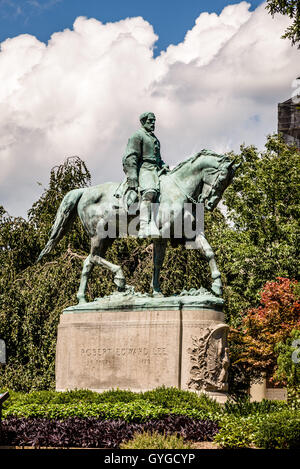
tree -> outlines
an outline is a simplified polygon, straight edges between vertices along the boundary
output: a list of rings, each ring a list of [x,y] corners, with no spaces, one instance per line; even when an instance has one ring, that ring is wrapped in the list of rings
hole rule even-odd
[[[240,323],[245,311],[249,308],[258,304],[260,300],[260,291],[267,281],[271,281],[278,277],[284,277],[298,280],[300,268],[299,254],[300,227],[299,223],[300,207],[300,162],[299,153],[295,147],[288,146],[278,136],[270,136],[267,141],[265,151],[259,152],[254,146],[246,147],[242,146],[240,155],[235,155],[237,162],[243,162],[232,183],[224,193],[224,202],[227,208],[227,218],[229,223],[223,224],[214,222],[211,231],[207,236],[214,248],[225,286],[224,292],[228,322],[234,326]]]
[[[259,375],[265,374],[270,380],[275,381],[279,378],[283,378],[283,373],[276,374],[277,366],[278,348],[278,344],[287,340],[290,336],[293,330],[300,330],[300,304],[299,285],[297,281],[292,281],[285,278],[277,278],[277,280],[272,282],[267,282],[262,291],[260,305],[256,308],[249,309],[243,319],[243,322],[239,329],[232,331],[232,336],[239,345],[239,349],[236,355],[236,363],[241,363],[245,365],[245,369],[253,370]]]
[[[287,29],[282,37],[290,39],[293,45],[297,44],[300,49],[300,5],[299,0],[267,0],[266,8],[271,15],[278,13],[289,16],[294,21]]]
[[[7,348],[8,364],[0,370],[0,386],[9,386],[15,389],[29,390],[33,388],[46,388],[53,385],[56,330],[60,312],[74,291],[82,260],[80,253],[88,247],[87,238],[80,224],[75,222],[73,231],[68,234],[55,251],[56,259],[52,262],[48,260],[43,266],[35,265],[35,261],[46,240],[57,209],[63,195],[73,188],[88,185],[90,181],[90,174],[82,161],[76,157],[66,159],[64,164],[52,169],[48,187],[29,212],[29,219],[10,217],[1,206],[0,213],[0,256],[1,266],[0,289],[0,337],[5,340]],[[75,256],[74,249],[78,251]]]
[[[294,329],[286,340],[278,343],[275,348],[275,351],[278,356],[277,359],[277,370],[275,374],[276,379],[286,382],[288,391],[288,399],[293,400],[295,399],[300,400],[300,330]]]
[[[0,208],[0,256],[1,266],[0,291],[0,337],[6,340],[8,355],[8,365],[0,370],[0,385],[20,390],[43,389],[54,386],[54,372],[56,333],[59,316],[65,307],[76,303],[76,294],[79,284],[83,260],[89,254],[90,243],[78,218],[74,222],[73,226],[56,247],[39,265],[34,263],[45,244],[58,207],[64,195],[71,189],[89,186],[90,175],[83,161],[76,157],[67,159],[64,163],[51,171],[49,185],[39,199],[29,211],[29,220],[9,217],[4,208]],[[242,163],[231,186],[223,193],[227,211],[226,218],[219,209],[205,215],[205,227],[206,237],[214,249],[224,284],[224,290],[226,321],[236,328],[240,328],[247,309],[259,306],[260,297],[259,292],[266,282],[274,280],[277,276],[298,279],[299,265],[299,173],[299,154],[295,148],[287,146],[281,139],[274,136],[268,139],[265,151],[259,153],[255,147],[242,147],[240,154],[231,156]],[[210,274],[207,262],[198,250],[187,250],[181,244],[176,248],[168,247],[162,271],[162,290],[165,295],[177,294],[184,289],[204,287],[209,289],[211,284]],[[121,265],[128,283],[143,292],[150,291],[152,267],[152,244],[147,240],[125,238],[116,241],[107,252],[108,260]],[[114,287],[112,276],[96,265],[88,284],[87,297],[90,300],[110,293]],[[239,361],[243,335],[235,336],[231,334],[231,354],[234,364],[231,375],[240,387],[246,383],[250,368],[245,363]]]

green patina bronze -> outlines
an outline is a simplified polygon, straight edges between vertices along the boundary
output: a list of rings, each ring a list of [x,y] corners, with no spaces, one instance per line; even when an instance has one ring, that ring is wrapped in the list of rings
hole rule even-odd
[[[93,311],[118,311],[123,310],[138,311],[149,310],[153,311],[174,310],[199,310],[199,308],[202,310],[214,308],[214,310],[221,311],[224,301],[222,298],[217,297],[210,292],[203,288],[197,289],[192,289],[188,291],[184,290],[178,295],[174,295],[170,297],[162,297],[152,296],[146,293],[136,292],[133,286],[126,285],[124,291],[113,292],[113,294],[98,298],[91,302],[87,303],[80,303],[77,305],[68,307],[63,311],[66,313]]]
[[[160,152],[160,142],[154,134],[155,126],[155,115],[151,112],[145,112],[140,116],[141,128],[137,131],[129,138],[125,154],[123,158],[123,165],[124,171],[127,177],[127,185],[128,189],[124,186],[125,193],[132,190],[134,193],[129,195],[129,203],[138,199],[135,195],[139,191],[141,196],[140,211],[140,224],[139,237],[146,237],[150,235],[151,231],[150,220],[151,222],[151,203],[155,203],[158,199],[160,194],[160,181],[159,177],[165,172],[169,172],[169,167],[163,162]],[[116,197],[121,196],[117,191]]]
[[[173,246],[179,242],[194,241],[194,247],[201,250],[209,262],[212,280],[211,292],[219,297],[222,293],[221,277],[212,248],[206,239],[203,231],[196,232],[193,238],[186,239],[184,235],[179,239],[175,235],[175,226],[178,219],[184,219],[185,204],[190,203],[194,208],[197,203],[203,203],[207,210],[213,210],[220,200],[224,191],[231,181],[237,168],[227,155],[220,155],[208,150],[203,150],[182,162],[170,171],[161,158],[159,142],[153,133],[155,121],[154,113],[144,113],[140,118],[142,126],[129,140],[123,162],[126,179],[122,184],[108,183],[82,189],[75,189],[66,194],[58,210],[49,240],[40,255],[38,260],[51,251],[67,231],[77,213],[91,240],[91,252],[84,262],[79,289],[77,295],[79,303],[85,303],[85,292],[88,279],[93,267],[98,264],[114,273],[114,280],[119,292],[126,292],[126,284],[122,268],[105,260],[105,252],[118,236],[124,236],[124,225],[121,229],[122,216],[126,214],[128,225],[132,222],[141,220],[138,236],[150,236],[153,240],[154,250],[153,261],[154,265],[152,281],[153,296],[161,298],[159,275],[163,263],[168,237]],[[111,220],[116,220],[115,232],[113,236],[104,235],[105,229]],[[159,203],[150,223],[150,205],[154,201]],[[141,202],[135,204],[137,213],[126,211],[135,202]],[[148,228],[155,224],[154,233]],[[204,304],[208,295],[204,295]],[[137,295],[131,292],[132,296]]]

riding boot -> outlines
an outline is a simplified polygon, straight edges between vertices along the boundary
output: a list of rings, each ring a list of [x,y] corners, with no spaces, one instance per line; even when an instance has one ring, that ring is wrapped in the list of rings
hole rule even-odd
[[[150,236],[150,230],[151,210],[151,201],[147,200],[142,200],[140,206],[140,226],[138,236],[140,238],[145,238]]]
[[[155,237],[159,237],[159,232],[154,220],[151,220],[152,210],[152,205],[151,201],[146,200],[142,200],[141,202],[140,209],[140,227],[138,235],[139,238]]]

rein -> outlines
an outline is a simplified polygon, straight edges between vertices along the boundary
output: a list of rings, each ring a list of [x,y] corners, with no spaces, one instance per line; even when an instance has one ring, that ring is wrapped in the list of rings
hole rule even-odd
[[[186,193],[177,180],[174,175],[170,175],[174,182],[180,190],[183,195],[194,204],[198,204],[200,199],[200,194],[197,201],[191,196],[187,194]]]
[[[176,178],[173,174],[169,175],[171,176],[174,182],[180,190],[183,195],[194,204],[201,203],[200,201],[201,199],[201,193],[199,194],[197,202],[192,196],[191,196],[185,192],[185,191],[180,184]],[[212,184],[206,181],[205,182],[210,188],[209,194],[207,194],[206,199],[208,198],[211,193],[213,189],[217,184],[219,180],[221,171],[222,171],[224,165],[222,165],[219,169],[218,167],[217,176],[215,180]]]

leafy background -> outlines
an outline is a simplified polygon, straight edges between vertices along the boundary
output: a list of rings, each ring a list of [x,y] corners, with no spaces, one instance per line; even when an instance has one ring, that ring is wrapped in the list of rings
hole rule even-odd
[[[7,347],[7,365],[0,367],[0,386],[22,391],[53,389],[55,385],[54,372],[56,332],[60,314],[65,307],[76,303],[76,292],[79,285],[82,263],[89,251],[89,241],[78,219],[74,223],[73,227],[50,255],[40,264],[34,263],[46,242],[58,207],[64,195],[71,189],[89,186],[90,174],[84,162],[78,157],[68,158],[59,166],[52,169],[48,186],[28,212],[28,219],[10,217],[4,207],[0,207],[0,260],[1,268],[0,291],[0,337],[5,340]],[[214,249],[224,285],[224,291],[226,320],[232,328],[238,328],[242,323],[248,309],[257,307],[260,299],[260,291],[266,282],[281,277],[298,280],[299,274],[299,176],[300,172],[299,153],[295,148],[286,146],[281,139],[271,135],[262,154],[254,147],[241,147],[241,152],[234,157],[242,164],[232,184],[225,192],[223,201],[226,207],[226,218],[220,210],[205,214],[205,224],[206,236]],[[184,288],[210,287],[209,266],[199,251],[185,249],[181,246],[172,249],[169,245],[162,273],[162,291],[167,295],[179,292]],[[116,241],[107,253],[107,259],[122,265],[127,282],[141,292],[150,291],[152,264],[152,244],[148,241],[128,238]],[[110,293],[113,289],[112,276],[96,266],[88,285],[87,296],[89,300]],[[236,365],[235,344],[232,343],[231,385],[233,390],[237,387],[246,386],[254,370]]]

